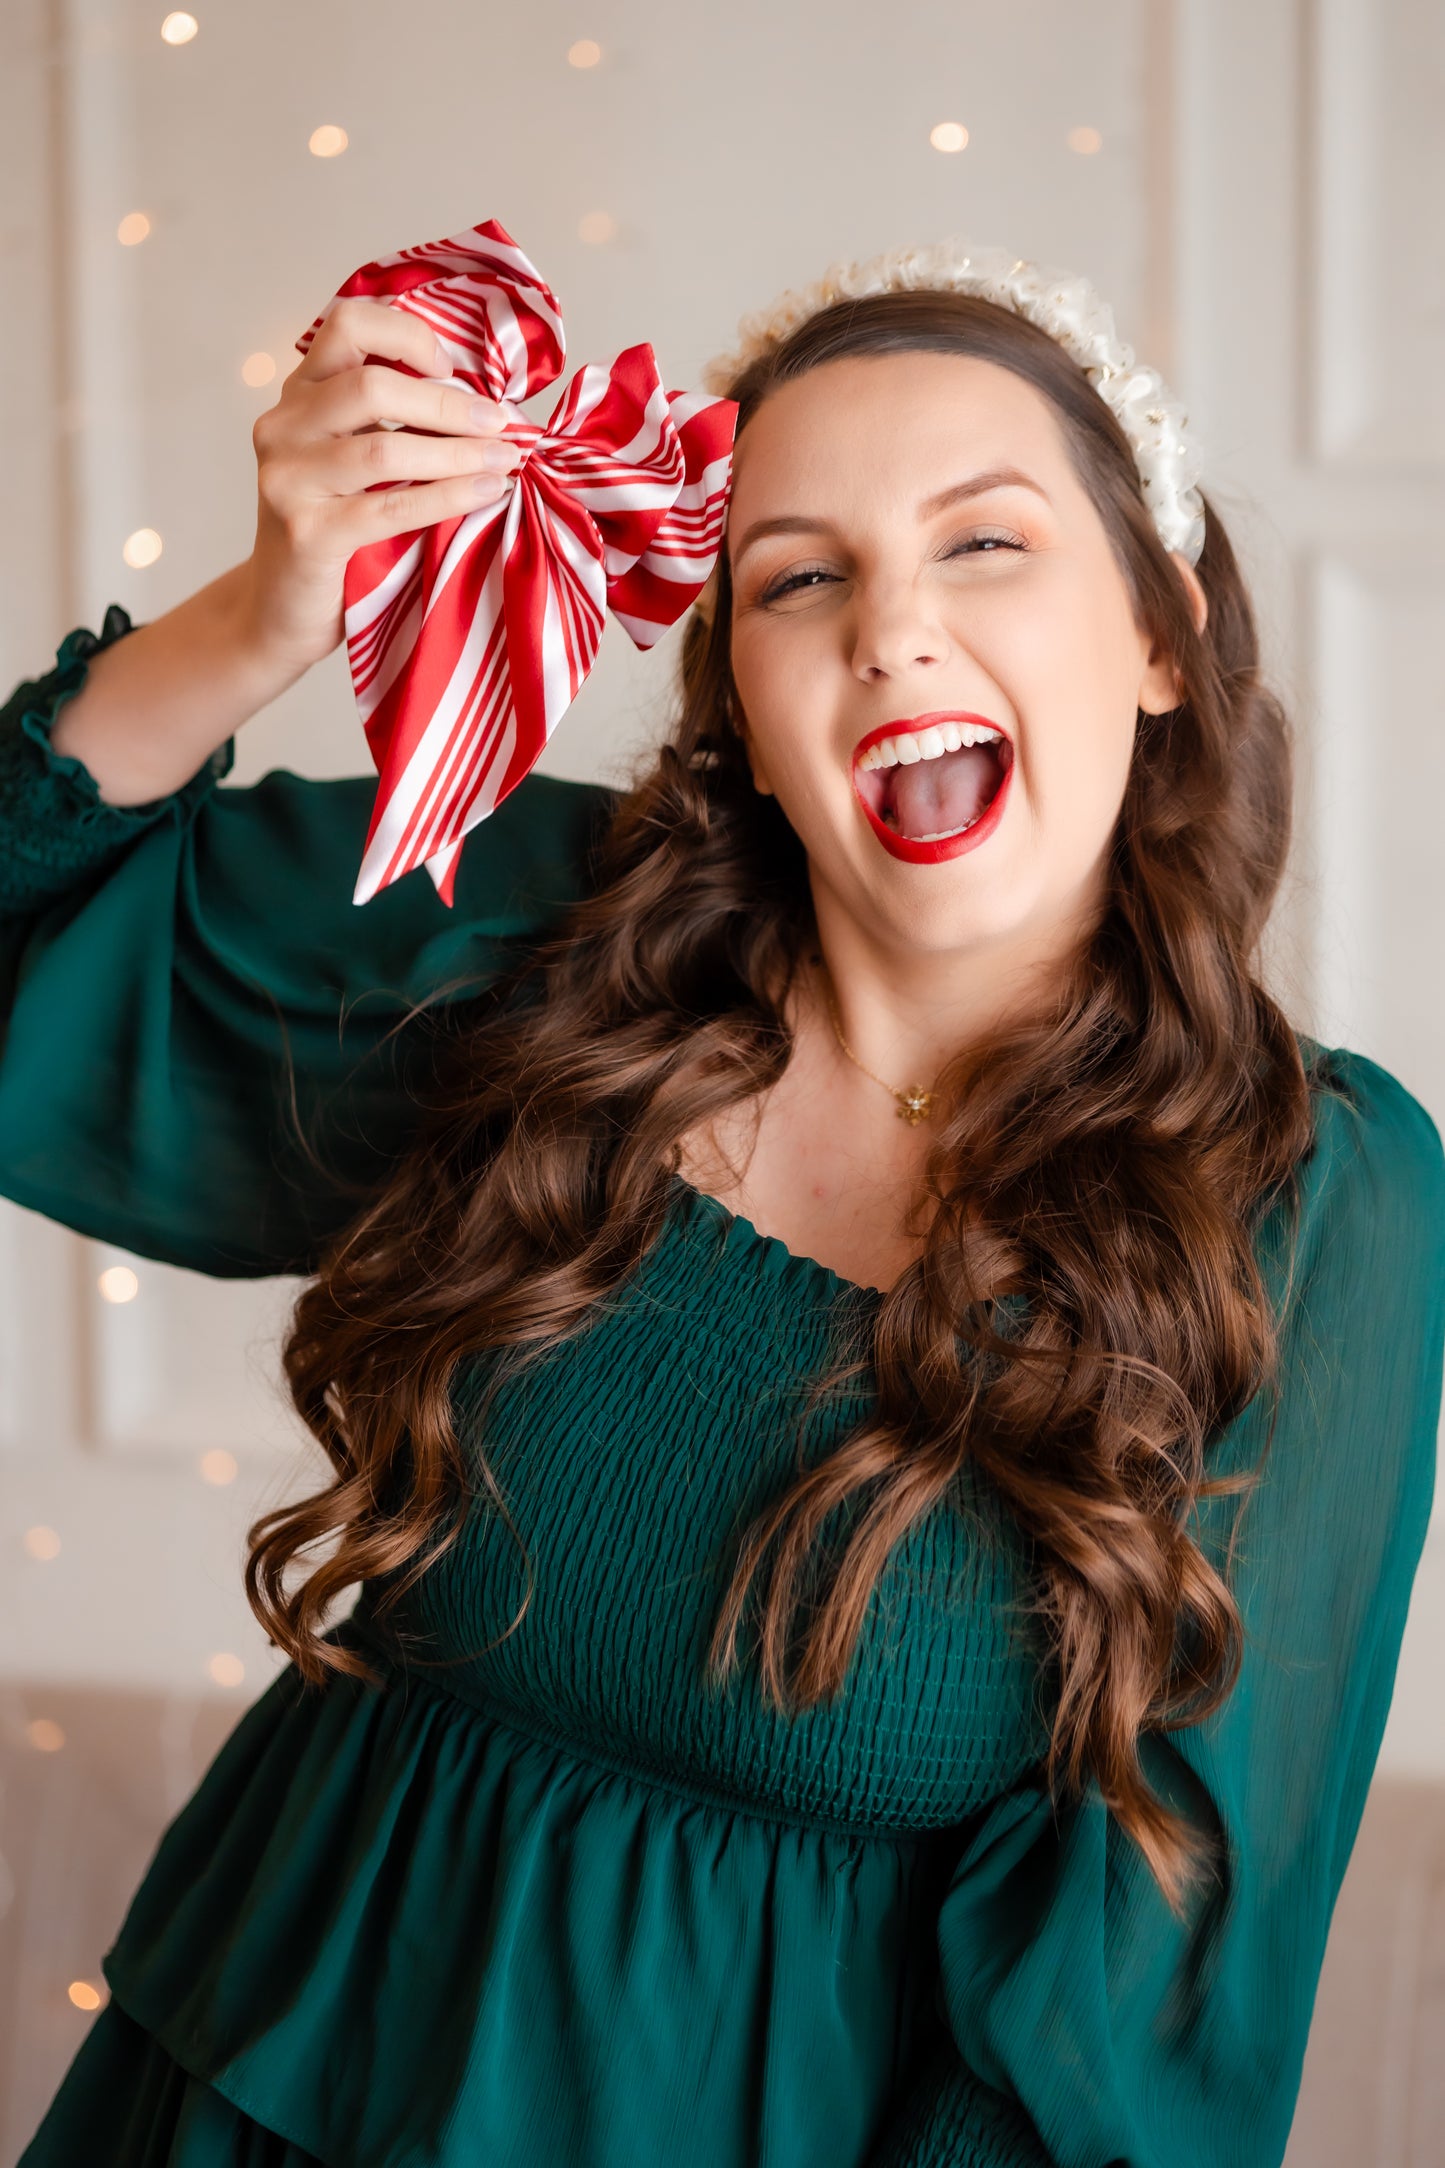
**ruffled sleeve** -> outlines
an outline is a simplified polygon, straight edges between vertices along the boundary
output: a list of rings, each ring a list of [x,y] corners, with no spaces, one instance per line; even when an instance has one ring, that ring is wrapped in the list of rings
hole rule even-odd
[[[941,2046],[884,2133],[870,2168],[1278,2168],[1286,2148],[1333,1907],[1354,1842],[1388,1714],[1411,1590],[1432,1507],[1445,1328],[1445,1156],[1432,1118],[1395,1078],[1363,1055],[1328,1051],[1337,1086],[1318,1101],[1319,1146],[1305,1169],[1295,1278],[1283,1328],[1279,1413],[1262,1483],[1243,1512],[1232,1577],[1247,1638],[1242,1673],[1226,1705],[1202,1725],[1146,1739],[1141,1752],[1155,1791],[1228,1840],[1228,1871],[1210,1903],[1176,1924],[1139,1854],[1095,1796],[1056,1813],[1038,1783],[1026,1783],[994,1803],[958,1857],[937,1918]],[[1215,1465],[1258,1466],[1268,1420],[1262,1396],[1222,1439]],[[1232,1499],[1205,1501],[1195,1533],[1221,1567]],[[1278,1213],[1261,1229],[1262,1260],[1277,1298],[1286,1263]]]
[[[125,611],[112,605],[99,636],[79,627],[62,642],[53,671],[20,684],[0,711],[0,1195],[137,1254],[227,1278],[310,1271],[320,1244],[351,1217],[414,1130],[417,1087],[440,1006],[474,996],[548,930],[587,884],[611,792],[533,773],[470,839],[459,864],[454,909],[444,906],[424,872],[406,877],[360,908],[351,899],[376,785],[372,775],[321,782],[276,769],[249,788],[216,788],[233,763],[229,741],[178,791],[139,807],[108,806],[84,765],[50,745],[55,716],[85,683],[91,654],[134,629]]]

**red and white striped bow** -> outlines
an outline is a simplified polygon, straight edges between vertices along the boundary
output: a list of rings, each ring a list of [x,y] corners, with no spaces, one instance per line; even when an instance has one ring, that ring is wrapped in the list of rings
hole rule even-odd
[[[702,590],[719,552],[730,485],[737,404],[699,392],[663,392],[652,347],[644,342],[620,352],[610,369],[588,364],[574,375],[544,428],[519,417],[504,433],[525,455],[499,501],[419,531],[367,545],[349,558],[344,577],[345,636],[352,679],[369,746],[380,777],[354,900],[358,905],[423,862],[449,906],[461,840],[525,778],[595,662],[607,608],[642,650],[653,645]],[[335,304],[350,294],[385,297],[427,321],[452,360],[453,379],[493,399],[525,400],[560,375],[566,343],[557,299],[499,222],[491,220],[459,235],[385,256],[355,271],[296,345],[304,355]]]

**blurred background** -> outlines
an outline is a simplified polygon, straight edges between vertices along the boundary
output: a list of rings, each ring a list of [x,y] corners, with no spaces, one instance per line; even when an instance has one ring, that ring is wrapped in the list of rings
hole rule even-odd
[[[1438,827],[1445,798],[1445,696],[1438,664],[1445,543],[1444,11],[1435,0],[907,0],[887,10],[856,0],[568,0],[506,10],[449,0],[250,0],[174,14],[143,0],[6,0],[0,20],[0,245],[7,325],[0,346],[0,443],[8,513],[0,529],[0,693],[51,668],[62,635],[118,603],[149,621],[249,553],[256,509],[251,426],[299,360],[294,342],[353,270],[375,256],[498,217],[561,297],[570,353],[560,384],[528,410],[542,420],[575,367],[650,340],[668,386],[690,386],[746,314],[841,259],[955,234],[1088,275],[1112,302],[1121,331],[1186,400],[1206,454],[1205,480],[1254,576],[1270,665],[1299,722],[1296,853],[1270,946],[1272,986],[1304,1029],[1383,1061],[1445,1126],[1445,892]],[[0,2154],[17,2152],[105,1993],[98,1962],[158,1833],[276,1663],[241,1594],[244,1527],[318,1469],[279,1392],[274,1344],[295,1284],[214,1283],[91,1244],[0,1202]],[[1445,1500],[1422,1563],[1378,1778],[1332,1936],[1290,2163],[1408,2168],[1445,2155]],[[679,631],[642,657],[616,626],[542,764],[560,774],[616,780],[668,715]],[[317,775],[370,772],[342,650],[241,732],[233,784],[280,765]]]

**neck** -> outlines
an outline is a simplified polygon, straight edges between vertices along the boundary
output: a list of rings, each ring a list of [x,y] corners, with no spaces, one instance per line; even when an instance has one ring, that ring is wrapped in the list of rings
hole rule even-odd
[[[1006,1026],[1043,1013],[1077,944],[1077,930],[1061,931],[1052,942],[1041,942],[1036,933],[1018,933],[956,949],[927,950],[881,939],[825,897],[815,897],[817,937],[806,953],[820,959],[805,972],[798,997],[831,1035],[827,995],[831,986],[841,1033],[856,1060],[895,1088],[931,1087],[945,1064],[966,1048]]]

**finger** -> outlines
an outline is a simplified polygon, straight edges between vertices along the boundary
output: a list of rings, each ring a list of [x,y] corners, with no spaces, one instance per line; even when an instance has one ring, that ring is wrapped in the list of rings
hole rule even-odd
[[[502,479],[518,470],[525,455],[518,443],[496,437],[428,436],[403,432],[314,437],[263,461],[258,482],[262,499],[282,519],[324,515],[326,508],[368,492],[485,473]]]
[[[457,435],[497,435],[509,422],[522,419],[521,410],[511,403],[479,396],[463,383],[448,384],[406,376],[382,363],[368,363],[328,379],[312,393],[307,428],[340,437],[389,423],[408,430]]]
[[[421,317],[392,303],[366,296],[348,296],[336,303],[316,334],[297,371],[292,373],[311,379],[324,379],[358,367],[370,354],[407,365],[421,376],[444,377],[451,375],[451,359],[434,331]]]
[[[402,432],[357,435],[339,440],[328,439],[314,449],[310,462],[298,461],[298,483],[303,493],[325,496],[344,496],[375,488],[378,483],[393,485],[486,473],[498,476],[515,472],[524,456],[519,445],[492,437],[429,436]]]
[[[335,500],[323,523],[336,555],[348,557],[369,542],[401,534],[408,534],[449,518],[456,519],[498,508],[513,486],[510,475],[472,474],[401,486]]]

